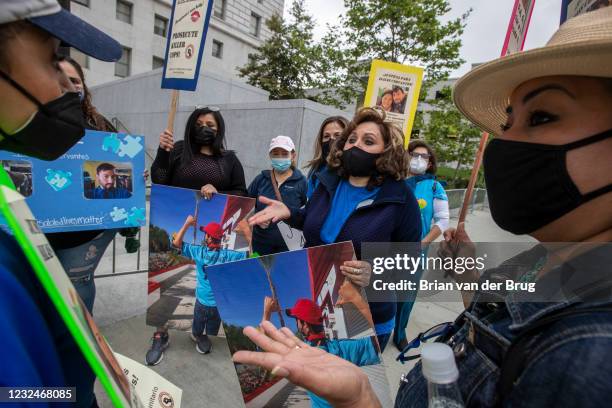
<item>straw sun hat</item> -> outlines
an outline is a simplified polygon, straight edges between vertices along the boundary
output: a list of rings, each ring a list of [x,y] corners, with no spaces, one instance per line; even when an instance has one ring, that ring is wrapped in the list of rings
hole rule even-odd
[[[492,134],[501,134],[500,126],[506,122],[507,116],[506,112],[511,94],[518,86],[529,80],[541,77],[563,75],[601,77],[612,77],[612,6],[590,12],[569,20],[561,26],[544,47],[517,53],[484,64],[469,72],[456,82],[453,93],[454,102],[460,111],[473,123]]]

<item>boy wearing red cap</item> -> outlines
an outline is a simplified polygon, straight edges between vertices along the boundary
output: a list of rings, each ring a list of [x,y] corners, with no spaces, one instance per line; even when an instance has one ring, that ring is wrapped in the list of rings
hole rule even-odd
[[[326,339],[323,323],[323,315],[320,306],[310,299],[301,298],[296,301],[294,306],[285,310],[287,316],[295,318],[298,330],[306,343],[313,347],[317,347],[359,366],[375,365],[381,362],[379,355],[380,351],[375,337],[373,336],[356,339]],[[267,295],[264,299],[264,309],[262,321],[269,321],[272,313],[281,310],[277,302]],[[312,408],[331,408],[330,404],[324,399],[308,391]]]
[[[220,327],[221,321],[212,290],[204,267],[213,265],[245,259],[247,254],[243,252],[229,250],[221,247],[221,243],[224,231],[220,224],[213,222],[199,228],[206,234],[202,245],[197,245],[184,242],[183,238],[190,227],[196,227],[197,221],[193,216],[189,215],[180,231],[173,237],[172,246],[181,249],[181,254],[195,261],[197,272],[196,301],[195,303],[191,337],[196,343],[196,350],[203,355],[210,352],[212,348],[208,335],[217,336]]]

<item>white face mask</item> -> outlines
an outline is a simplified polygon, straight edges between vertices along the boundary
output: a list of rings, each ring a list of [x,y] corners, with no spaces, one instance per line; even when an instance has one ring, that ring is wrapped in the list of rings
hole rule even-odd
[[[410,163],[410,172],[413,174],[419,175],[425,173],[428,167],[428,161],[427,161],[421,157],[414,157],[416,158],[411,158]]]

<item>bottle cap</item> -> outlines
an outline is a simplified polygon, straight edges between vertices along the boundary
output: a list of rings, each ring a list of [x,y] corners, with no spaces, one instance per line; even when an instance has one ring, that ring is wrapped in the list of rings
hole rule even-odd
[[[454,382],[458,379],[459,373],[457,368],[453,351],[449,346],[443,343],[424,343],[421,354],[422,360],[422,371],[424,376],[429,382],[440,384],[446,384]]]

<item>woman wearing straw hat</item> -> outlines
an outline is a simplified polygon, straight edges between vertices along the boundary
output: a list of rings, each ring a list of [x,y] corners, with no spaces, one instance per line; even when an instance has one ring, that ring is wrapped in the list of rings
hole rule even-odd
[[[481,66],[464,76],[455,86],[454,101],[468,119],[497,137],[485,150],[484,167],[492,216],[500,227],[517,234],[527,233],[543,243],[507,261],[503,267],[486,271],[482,277],[475,271],[462,275],[458,280],[494,279],[495,273],[513,281],[533,280],[543,289],[533,293],[510,294],[484,303],[484,292],[473,292],[467,309],[439,340],[453,347],[459,372],[458,386],[466,406],[609,406],[612,396],[612,365],[607,357],[612,349],[612,306],[610,277],[612,224],[612,114],[612,8],[605,8],[570,20],[561,27],[545,47],[506,57]],[[380,406],[366,377],[351,364],[307,347],[289,333],[268,328],[265,334],[248,327],[244,332],[268,353],[237,352],[234,361],[260,365],[320,395],[337,406],[364,407]],[[427,406],[427,386],[419,364],[402,378],[395,407]],[[471,245],[461,225],[445,234],[448,249],[462,243]]]

